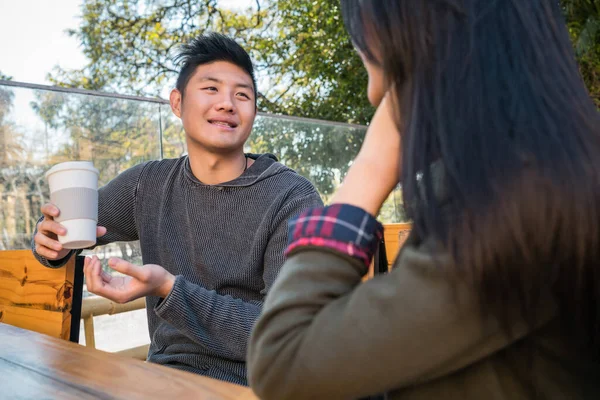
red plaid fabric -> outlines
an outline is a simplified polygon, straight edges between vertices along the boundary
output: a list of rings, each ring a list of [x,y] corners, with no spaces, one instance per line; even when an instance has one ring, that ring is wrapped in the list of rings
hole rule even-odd
[[[288,246],[285,252],[286,256],[290,255],[307,247],[325,247],[358,259],[366,265],[369,265],[383,234],[383,226],[371,215],[360,208],[345,204],[335,204],[325,207],[308,209],[288,222]]]

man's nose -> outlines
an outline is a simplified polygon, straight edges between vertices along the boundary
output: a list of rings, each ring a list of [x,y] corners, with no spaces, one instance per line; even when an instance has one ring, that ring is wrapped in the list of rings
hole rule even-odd
[[[235,111],[235,107],[233,102],[230,96],[226,95],[219,99],[219,100],[215,105],[215,107],[218,111],[233,112]]]

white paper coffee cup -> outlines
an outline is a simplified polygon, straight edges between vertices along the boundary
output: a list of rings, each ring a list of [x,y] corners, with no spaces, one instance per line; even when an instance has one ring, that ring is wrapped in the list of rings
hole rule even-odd
[[[47,171],[45,175],[49,185],[51,202],[59,208],[60,214],[55,220],[64,226],[67,231],[66,235],[58,236],[59,241],[66,249],[81,249],[93,246],[96,242],[96,231],[98,216],[98,194],[97,190],[99,171],[94,167],[92,162],[86,161],[73,161],[57,164]]]

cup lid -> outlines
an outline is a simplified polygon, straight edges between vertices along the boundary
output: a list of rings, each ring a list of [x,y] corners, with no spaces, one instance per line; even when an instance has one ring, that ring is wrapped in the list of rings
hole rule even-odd
[[[45,177],[48,178],[48,176],[54,173],[67,170],[84,170],[88,171],[93,172],[97,175],[99,175],[99,171],[94,167],[92,161],[71,161],[67,162],[60,163],[55,165],[51,168],[45,173]]]

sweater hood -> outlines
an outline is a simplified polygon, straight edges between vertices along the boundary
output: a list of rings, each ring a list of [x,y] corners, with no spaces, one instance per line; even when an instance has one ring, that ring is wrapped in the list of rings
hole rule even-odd
[[[246,153],[246,156],[255,162],[250,166],[238,177],[230,181],[212,185],[207,185],[198,180],[192,172],[188,156],[186,156],[185,164],[185,173],[195,184],[208,186],[223,187],[242,187],[254,185],[256,183],[269,178],[275,175],[292,172],[295,173],[294,171],[278,162],[277,156],[269,153],[261,154]]]

